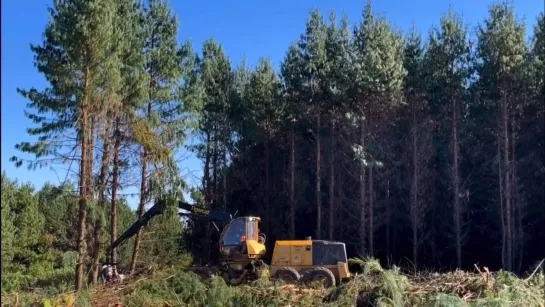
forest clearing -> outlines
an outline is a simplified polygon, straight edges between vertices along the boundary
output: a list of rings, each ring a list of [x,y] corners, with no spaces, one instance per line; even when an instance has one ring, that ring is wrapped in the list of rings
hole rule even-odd
[[[283,59],[259,58],[255,64],[231,59],[222,44],[210,37],[197,48],[189,39],[180,42],[179,35],[190,37],[190,29],[180,35],[177,14],[167,0],[55,0],[48,9],[49,18],[40,41],[30,43],[36,72],[47,80],[47,87],[17,88],[17,93],[26,100],[27,137],[18,138],[10,162],[17,167],[26,166],[37,173],[46,168],[62,170],[66,173],[40,187],[17,180],[17,171],[2,171],[1,207],[2,247],[2,306],[161,306],[545,306],[545,81],[545,20],[542,6],[535,20],[519,20],[511,2],[493,2],[480,22],[471,26],[452,8],[442,14],[424,36],[414,25],[405,31],[374,11],[371,1],[366,1],[355,24],[331,11],[326,19],[318,8],[308,13],[303,32],[285,47]],[[266,277],[233,287],[225,282],[237,279],[231,262],[222,276],[204,280],[186,270],[192,265],[206,265],[240,252],[246,259],[235,263],[244,277],[262,257],[276,277],[282,253],[287,253],[286,269],[299,281],[307,265],[337,280],[335,286],[284,285]],[[187,154],[195,155],[201,169],[192,184],[184,175]],[[129,276],[119,284],[104,284],[103,275],[106,266]],[[225,234],[235,221],[240,221],[241,235],[229,243]],[[148,210],[164,199],[161,213],[148,220]],[[118,246],[113,244],[128,230],[135,230]],[[204,213],[199,216],[182,215],[177,209]],[[349,265],[350,281],[341,284]]]

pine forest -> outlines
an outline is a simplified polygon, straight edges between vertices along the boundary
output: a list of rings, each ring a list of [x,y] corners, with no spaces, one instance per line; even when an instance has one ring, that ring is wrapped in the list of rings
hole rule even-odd
[[[35,158],[10,157],[15,166],[39,170],[59,163],[71,168],[64,184],[48,184],[37,188],[3,172],[1,194],[2,296],[45,288],[48,296],[100,284],[100,267],[108,256],[106,248],[159,199],[182,200],[208,208],[261,218],[260,230],[267,235],[267,262],[277,240],[323,239],[344,242],[348,256],[376,264],[384,274],[398,269],[453,274],[478,268],[517,276],[540,275],[541,303],[519,306],[543,306],[543,275],[538,268],[545,257],[545,23],[542,6],[537,20],[520,20],[510,2],[495,2],[479,24],[466,24],[462,15],[452,9],[446,11],[426,33],[398,30],[386,17],[375,12],[371,2],[362,3],[360,18],[354,28],[340,11],[325,16],[317,10],[309,11],[304,31],[287,47],[278,68],[265,56],[252,64],[243,59],[233,66],[220,42],[211,38],[203,43],[198,53],[190,40],[178,41],[192,30],[179,31],[178,18],[166,0],[54,0],[40,41],[30,42],[36,71],[47,79],[48,87],[16,89],[27,101],[28,134],[36,141],[16,144],[17,151]],[[121,272],[133,273],[149,266],[170,267],[187,263],[204,263],[219,257],[217,229],[206,221],[179,218],[174,204],[111,254]],[[181,150],[191,151],[203,165],[199,184],[189,184],[180,173],[185,163],[177,159]],[[137,209],[131,209],[123,192],[128,186],[138,190]],[[400,306],[393,289],[379,295],[391,298],[373,306]],[[184,277],[176,281],[200,293],[201,284]],[[252,303],[246,306],[284,306],[278,293],[274,302]],[[228,286],[216,294],[239,299]],[[428,306],[463,306],[455,302]],[[175,306],[202,306],[188,301]],[[531,34],[526,32],[526,21],[533,25]],[[202,294],[202,301],[211,300],[210,294]],[[155,302],[148,306],[174,306]],[[242,300],[230,306],[245,306]]]

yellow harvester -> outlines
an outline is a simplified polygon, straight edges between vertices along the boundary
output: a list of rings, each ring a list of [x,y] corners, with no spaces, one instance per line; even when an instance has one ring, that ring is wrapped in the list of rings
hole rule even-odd
[[[326,287],[335,286],[337,282],[349,278],[350,274],[348,270],[345,243],[320,240],[313,240],[309,237],[305,240],[280,240],[275,242],[270,266],[264,263],[262,259],[266,252],[265,242],[266,238],[265,234],[259,232],[260,217],[249,216],[233,218],[230,214],[215,210],[206,209],[183,202],[178,202],[178,207],[191,213],[182,215],[194,215],[227,223],[221,233],[219,242],[221,258],[218,263],[208,265],[204,267],[193,267],[192,271],[200,271],[204,269],[211,273],[219,273],[231,284],[237,284],[261,277],[263,273],[268,272],[271,277],[293,284],[312,282],[323,282]],[[146,225],[151,218],[163,212],[166,205],[164,201],[160,201],[151,208],[110,246],[108,250],[115,248],[137,233],[139,229]],[[112,280],[112,276],[104,276],[105,281]],[[110,269],[109,272],[117,272]]]

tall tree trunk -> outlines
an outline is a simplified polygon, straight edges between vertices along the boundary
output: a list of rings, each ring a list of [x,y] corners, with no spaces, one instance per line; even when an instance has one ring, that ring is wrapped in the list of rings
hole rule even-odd
[[[224,142],[223,155],[223,176],[222,183],[223,191],[222,196],[223,194],[223,211],[226,212],[227,210],[227,147],[228,139],[227,134],[228,136],[226,129],[227,131],[226,122],[224,125],[225,132],[224,130],[223,144]]]
[[[206,132],[206,145],[204,169],[202,181],[202,185],[204,196],[205,202],[208,206],[209,204],[210,198],[209,183],[210,173],[209,175],[210,169],[210,134]]]
[[[87,146],[88,118],[89,89],[90,73],[89,68],[85,69],[84,84],[85,97],[81,105],[81,124],[80,128],[81,138],[81,151],[79,187],[79,205],[78,228],[77,253],[77,260],[75,272],[75,288],[78,292],[83,286],[84,278],[84,268],[86,260],[87,248],[85,239],[86,235],[87,212],[88,198],[87,190],[85,186],[87,180],[88,170],[87,156],[88,152]]]
[[[93,173],[94,148],[94,140],[95,142],[94,136],[96,120],[95,116],[90,116],[89,129],[87,136],[87,141],[88,143],[87,148],[88,152],[87,157],[88,157],[87,162],[87,168],[88,170],[86,188],[88,194],[92,201],[93,195],[93,181],[92,177]]]
[[[373,175],[374,161],[375,163],[374,157],[370,156],[371,166],[369,169],[369,187],[368,204],[369,212],[368,216],[369,220],[369,230],[368,232],[369,246],[368,245],[370,257],[374,256],[374,197],[374,182]],[[372,122],[373,121],[371,111],[371,107],[369,107],[368,126],[368,130],[370,137],[373,137],[373,133]]]
[[[207,207],[211,209],[211,200],[210,177],[210,168],[211,152],[210,148],[211,140],[210,132],[206,132],[206,148],[204,168],[204,172],[202,182],[203,191],[204,195],[204,200]],[[210,223],[205,223],[205,235],[202,242],[203,254],[203,258],[205,262],[209,262],[210,258]]]
[[[506,227],[504,209],[504,191],[503,187],[504,183],[503,178],[503,173],[501,147],[502,140],[501,133],[501,125],[500,123],[501,119],[498,120],[497,145],[498,165],[499,195],[500,215],[501,219],[502,239],[501,257],[502,263],[502,267],[505,271],[506,267]]]
[[[392,240],[391,249],[392,257],[394,260],[395,261],[399,258],[395,257],[397,256],[398,248],[398,235],[399,231],[397,227],[392,227],[392,232],[393,232],[392,236]],[[397,223],[398,220],[395,214],[392,215],[392,222],[396,222],[391,224],[397,225]],[[394,206],[393,210],[395,213],[397,209]]]
[[[373,167],[372,165],[369,169],[369,190],[368,201],[369,215],[368,213],[369,219],[369,225],[368,223],[369,229],[368,234],[369,244],[368,249],[369,247],[369,254],[372,258],[374,255],[374,192],[373,181],[374,183],[373,174]]]
[[[111,244],[117,239],[117,195],[119,172],[119,155],[121,139],[120,124],[120,120],[121,119],[117,118],[115,124],[114,141],[113,164],[112,177],[111,200],[110,228],[110,232]],[[114,268],[116,268],[117,259],[116,255],[116,251],[115,248],[111,250],[110,260],[114,264]]]
[[[360,161],[361,167],[360,171],[361,171],[359,184],[360,190],[360,223],[359,232],[360,244],[359,248],[362,255],[365,255],[366,229],[366,210],[365,197],[366,193],[365,178],[365,166],[362,161]],[[360,125],[360,141],[361,143],[362,155],[365,151],[365,135],[364,124],[363,120]],[[359,157],[363,159],[363,156]]]
[[[269,152],[270,150],[269,145],[269,141],[268,136],[265,142],[265,178],[265,200],[266,218],[267,222],[266,223],[266,228],[267,234],[270,234],[270,224],[271,226],[270,217],[270,190],[269,183],[270,185],[269,178],[270,175],[269,170],[270,172],[269,165],[270,164],[269,157]]]
[[[542,119],[541,121],[542,123],[543,134],[542,136],[544,140],[545,138],[545,103],[542,103],[541,115]],[[542,156],[542,173],[545,173],[545,148],[542,148],[542,152],[541,150]],[[545,82],[543,82],[541,90],[541,96],[540,98],[542,102],[545,100]],[[545,80],[545,70],[542,70],[542,75],[541,73],[542,80]],[[543,204],[543,208],[542,208],[544,216],[545,216],[545,200],[544,198]],[[543,264],[542,265],[542,274],[545,275],[545,263]],[[545,254],[545,246],[542,246],[542,253]]]
[[[317,118],[316,137],[316,198],[316,229],[315,233],[316,239],[321,239],[321,219],[322,215],[321,210],[321,139],[320,135],[321,125],[321,116],[318,112]]]
[[[432,201],[431,208],[431,227],[430,236],[431,238],[430,243],[430,247],[432,255],[432,259],[435,259],[440,266],[441,262],[441,258],[437,250],[437,206],[434,201],[433,203]],[[437,188],[436,184],[432,184],[431,188],[432,190],[430,194],[434,196],[434,198],[436,197],[437,189]],[[436,176],[435,174],[434,177]]]
[[[214,146],[212,160],[213,173],[212,175],[213,179],[212,186],[212,194],[214,198],[214,200],[216,200],[217,194],[217,182],[218,154],[218,129],[216,125],[214,125],[213,136],[213,140]],[[213,208],[216,209],[218,208]]]
[[[95,125],[96,119],[94,115],[89,116],[89,120],[87,136],[87,151],[88,149],[87,158],[87,165],[88,175],[87,173],[85,188],[86,186],[86,192],[89,196],[90,201],[92,202],[94,197],[93,184],[93,171],[94,149],[94,140]],[[93,227],[97,221],[93,220],[88,222],[88,230],[86,235],[87,239],[88,252],[91,257],[94,253],[93,233],[94,233]],[[92,283],[92,275],[87,277],[89,277]],[[94,215],[92,219],[96,219],[96,215]],[[89,111],[93,114],[92,110]]]
[[[513,194],[513,204],[515,220],[514,222],[513,229],[515,229],[516,235],[516,245],[515,249],[518,253],[517,265],[516,268],[513,268],[517,274],[521,272],[524,250],[524,240],[523,233],[521,201],[519,193],[517,175],[516,145],[516,140],[517,136],[516,131],[517,128],[516,117],[513,106],[511,106],[511,142],[512,160],[511,164],[512,166],[511,171],[512,179],[511,179]]]
[[[386,254],[389,259],[393,254],[391,250],[391,228],[392,222],[391,224],[392,218],[392,205],[390,201],[390,181],[388,178],[386,181]]]
[[[456,99],[452,99],[452,129],[453,163],[453,179],[454,212],[455,234],[456,254],[457,268],[460,269],[462,265],[462,258],[461,229],[461,211],[459,197],[459,184],[460,180],[459,175],[459,163],[458,140],[458,126],[457,103]]]
[[[336,175],[338,176],[336,176],[337,184],[336,182],[337,190],[336,188],[337,193],[338,193],[336,197],[337,201],[337,208],[339,205],[342,206],[344,205],[343,201],[344,201],[346,196],[343,187],[343,176]],[[336,223],[337,227],[338,235],[338,237],[343,237],[344,235],[345,225],[347,223]],[[339,221],[343,221],[343,217],[342,210],[336,210],[335,220]]]
[[[331,137],[330,142],[331,142],[329,151],[330,153],[330,157],[329,162],[330,166],[329,201],[329,240],[334,240],[335,220],[335,161],[335,145],[336,147],[335,138],[335,124],[336,123],[332,122],[331,132]]]
[[[145,204],[148,195],[147,186],[148,175],[147,168],[148,167],[147,158],[148,154],[146,149],[142,147],[141,162],[141,181],[139,197],[139,204],[137,209],[137,213],[139,218],[144,214]],[[134,243],[133,247],[133,251],[131,259],[130,270],[132,275],[135,271],[136,265],[141,238],[143,232],[143,228],[140,228],[136,234]],[[152,107],[152,103],[150,101],[147,106],[147,116],[148,120],[151,120]],[[150,85],[149,91],[151,92],[154,84],[151,80]]]
[[[211,209],[217,209],[217,190],[218,156],[218,129],[217,125],[213,125],[213,142],[212,165],[212,183],[210,186],[212,192],[210,194],[211,198]],[[207,222],[207,241],[206,243],[207,247],[206,249],[208,254],[206,259],[210,261],[212,253],[210,238],[211,240],[211,227],[210,222]]]
[[[105,206],[105,200],[106,182],[108,169],[110,142],[110,123],[108,119],[106,119],[102,140],[103,144],[100,170],[98,186],[98,203],[100,212],[104,212]],[[97,220],[94,227],[94,248],[92,272],[92,283],[97,284],[100,269],[99,264],[99,258],[102,245],[100,240],[104,226],[103,223],[103,218],[101,215]]]
[[[143,215],[145,207],[145,202],[147,198],[147,190],[146,186],[147,178],[147,154],[144,148],[141,155],[141,181],[139,197],[139,202],[137,210],[138,218],[139,218]],[[143,228],[140,228],[136,234],[134,243],[130,266],[130,271],[132,275],[135,271],[136,265],[141,239]]]
[[[511,204],[512,196],[511,192],[512,192],[511,182],[509,153],[510,149],[509,145],[508,120],[509,115],[508,114],[507,101],[506,103],[505,97],[502,97],[503,117],[503,133],[504,141],[503,145],[504,153],[504,160],[505,182],[505,203],[506,223],[507,229],[506,236],[507,236],[506,240],[507,266],[506,270],[511,271],[513,262],[513,252],[512,247],[513,243],[512,241],[513,237],[512,232],[512,209]]]
[[[416,267],[418,260],[418,216],[417,212],[418,200],[418,187],[419,189],[418,180],[419,166],[417,152],[417,127],[416,108],[413,102],[412,107],[412,167],[413,165],[412,174],[411,197],[410,211],[411,217],[412,232],[413,250],[413,262]]]
[[[88,125],[89,129],[87,135],[87,151],[88,149],[87,158],[88,156],[87,163],[88,174],[86,184],[85,184],[89,198],[92,201],[94,197],[93,184],[93,176],[92,178],[93,171],[94,149],[94,142],[95,140],[94,135],[96,122],[96,118],[94,116],[90,116]],[[94,256],[96,247],[94,243],[94,228],[96,228],[97,220],[97,215],[95,214],[92,221],[87,221],[90,225],[86,235],[87,237],[87,246],[90,247],[88,252],[91,256],[91,260],[93,260],[91,264],[91,275],[88,276],[90,284],[94,284],[93,277]]]
[[[516,163],[515,156],[515,151],[513,151],[513,182],[514,203],[515,209],[516,223],[517,241],[517,245],[516,249],[518,252],[518,263],[516,269],[517,274],[521,273],[524,257],[524,242],[523,219],[523,214],[522,201],[520,197],[520,194],[518,185]]]
[[[290,143],[291,141],[290,150],[290,207],[289,228],[289,232],[290,238],[295,238],[295,130],[293,126],[290,133]]]

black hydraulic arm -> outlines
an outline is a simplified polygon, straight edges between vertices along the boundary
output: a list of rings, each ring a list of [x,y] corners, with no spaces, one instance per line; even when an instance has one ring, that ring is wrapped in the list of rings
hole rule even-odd
[[[107,255],[109,255],[111,251],[124,243],[138,232],[143,227],[147,225],[152,218],[163,213],[166,208],[166,203],[164,200],[160,200],[148,210],[133,224],[120,236],[107,248]],[[224,222],[230,222],[232,219],[232,215],[221,211],[208,209],[196,206],[178,200],[178,208],[189,211],[189,214],[179,213],[182,216],[197,216],[213,220]]]
[[[222,222],[230,222],[233,218],[231,214],[226,213],[222,211],[207,209],[182,202],[178,202],[178,208],[189,211],[191,213],[187,214],[180,213],[180,215],[187,216],[194,215]]]

